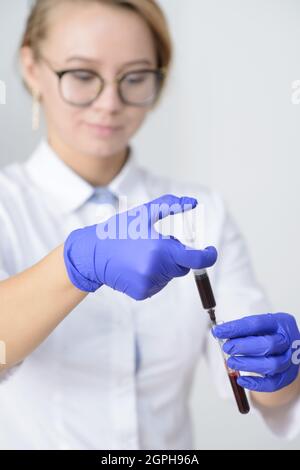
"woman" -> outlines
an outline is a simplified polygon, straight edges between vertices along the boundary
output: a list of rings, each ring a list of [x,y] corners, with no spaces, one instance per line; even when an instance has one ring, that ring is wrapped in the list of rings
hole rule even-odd
[[[26,163],[7,166],[0,173],[1,197],[1,244],[0,323],[1,339],[6,346],[6,364],[2,365],[0,395],[0,448],[7,449],[181,449],[193,447],[188,401],[194,371],[201,353],[206,355],[218,377],[220,390],[228,386],[215,342],[208,334],[208,320],[201,309],[191,270],[212,266],[211,279],[215,289],[220,317],[225,321],[268,310],[268,305],[253,276],[244,245],[219,196],[202,187],[180,184],[155,176],[138,166],[130,141],[160,97],[167,77],[172,55],[170,38],[165,18],[155,0],[37,0],[28,19],[20,50],[24,82],[33,97],[33,127],[38,127],[40,104],[45,112],[47,135]],[[283,404],[293,406],[298,394],[298,367],[291,362],[292,341],[300,336],[295,321],[287,314],[264,314],[227,323],[214,334],[228,338],[227,348],[236,369],[260,372],[266,377],[241,379],[241,384],[252,391],[252,404],[261,409],[272,429],[287,432],[280,413]],[[211,246],[204,250],[188,250],[176,237],[157,236],[154,223],[169,214],[195,208],[198,199],[206,206],[206,241],[221,253],[216,264],[217,250]],[[142,237],[129,236],[137,221],[145,229]],[[125,197],[130,210],[117,212],[117,203]],[[120,229],[107,237],[107,231],[116,228]],[[234,358],[235,353],[245,357]]]

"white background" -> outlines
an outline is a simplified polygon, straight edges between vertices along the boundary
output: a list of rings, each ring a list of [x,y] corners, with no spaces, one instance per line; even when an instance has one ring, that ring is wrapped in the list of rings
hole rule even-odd
[[[159,108],[149,119],[135,140],[144,165],[158,173],[170,175],[177,179],[199,182],[218,190],[222,193],[247,240],[258,278],[267,291],[276,311],[289,311],[299,317],[300,308],[298,271],[300,266],[299,235],[300,191],[299,187],[300,125],[300,105],[291,105],[292,82],[300,78],[300,0],[160,0],[169,19],[176,50],[176,55],[169,88]],[[40,136],[32,134],[30,101],[23,90],[18,71],[17,51],[30,1],[13,0],[0,4],[0,80],[4,80],[7,86],[7,103],[0,106],[0,167],[14,160],[26,160]],[[240,417],[231,405],[219,399],[209,379],[205,366],[200,362],[194,387],[192,404],[196,436],[196,445],[198,449],[237,448],[257,449],[264,448],[300,448],[300,437],[291,443],[274,439],[257,417]]]

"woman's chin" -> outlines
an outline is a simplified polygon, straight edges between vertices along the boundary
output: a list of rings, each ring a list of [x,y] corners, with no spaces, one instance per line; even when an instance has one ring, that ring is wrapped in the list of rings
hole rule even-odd
[[[88,155],[92,157],[106,157],[117,154],[117,153],[122,151],[127,145],[125,142],[124,144],[110,141],[104,141],[98,138],[99,139],[89,139],[87,142],[86,140],[79,145],[78,148],[81,148],[83,154]]]

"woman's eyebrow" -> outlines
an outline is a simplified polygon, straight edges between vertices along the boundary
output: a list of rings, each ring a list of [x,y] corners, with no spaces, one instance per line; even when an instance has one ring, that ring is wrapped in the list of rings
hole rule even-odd
[[[131,61],[123,64],[120,68],[120,70],[124,68],[125,67],[132,65],[143,64],[152,66],[153,65],[152,62],[147,59],[138,59],[140,60]],[[93,63],[98,63],[99,65],[99,61],[89,58],[81,56],[74,56],[67,59],[66,62],[77,61],[83,61]]]

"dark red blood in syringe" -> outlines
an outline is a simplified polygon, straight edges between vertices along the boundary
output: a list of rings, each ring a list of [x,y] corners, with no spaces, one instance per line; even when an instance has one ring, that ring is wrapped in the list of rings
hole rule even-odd
[[[196,274],[195,279],[199,293],[202,303],[204,309],[211,309],[216,307],[216,304],[213,292],[211,286],[209,278],[207,275],[197,275]]]
[[[240,413],[244,414],[248,414],[250,410],[250,408],[246,393],[244,389],[237,382],[237,380],[240,376],[238,372],[234,371],[228,373],[228,374],[230,381],[235,397]]]

